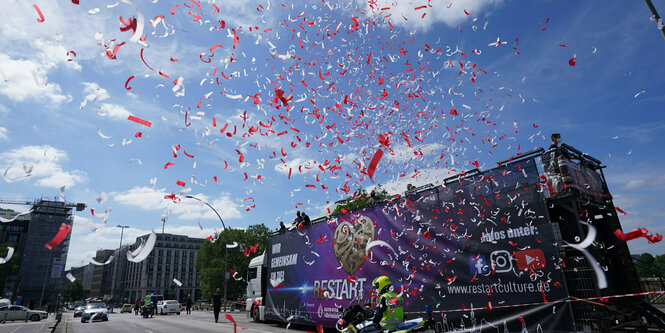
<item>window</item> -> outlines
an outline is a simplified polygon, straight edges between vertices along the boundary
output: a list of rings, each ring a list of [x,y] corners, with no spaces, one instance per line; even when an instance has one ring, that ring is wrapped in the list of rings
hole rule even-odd
[[[195,254],[195,252],[193,251],[191,252],[190,253],[190,258],[194,258]]]
[[[163,262],[163,258],[159,257],[161,258],[158,258],[158,264],[160,264],[160,266]]]
[[[167,257],[170,257],[171,255],[171,250],[167,250],[166,253]]]
[[[179,256],[179,251],[177,250],[174,251],[174,256],[177,257]]]
[[[7,237],[6,242],[17,242],[18,240],[18,235],[14,234],[9,234]]]
[[[163,256],[163,250],[160,249],[158,252],[159,257],[160,256]]]
[[[171,258],[166,258],[166,264],[169,265],[171,264]]]

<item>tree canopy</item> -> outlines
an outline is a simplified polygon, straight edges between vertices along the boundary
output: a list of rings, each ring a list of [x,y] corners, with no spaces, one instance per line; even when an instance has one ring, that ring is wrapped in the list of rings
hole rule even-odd
[[[18,262],[21,254],[15,251],[11,259],[5,263],[0,265],[0,291],[4,289],[5,282],[7,278],[18,271],[19,266]],[[8,253],[8,248],[12,245],[4,244],[0,244],[0,258],[5,258]]]
[[[77,280],[72,283],[69,284],[64,288],[63,292],[65,300],[66,301],[74,301],[83,300],[85,293],[84,295],[84,290],[82,282],[79,280]]]
[[[657,277],[661,276],[665,277],[665,255],[659,255],[655,257],[649,253],[642,253],[639,257],[635,262],[635,266],[639,276],[642,277]]]
[[[197,273],[201,281],[202,297],[208,300],[214,293],[216,288],[223,290],[224,276],[225,250],[228,250],[228,270],[230,278],[227,290],[227,298],[232,300],[240,298],[245,294],[247,269],[251,259],[265,251],[271,230],[262,224],[250,225],[247,229],[228,229],[214,235],[212,242],[205,242],[198,253],[196,265]],[[238,243],[238,247],[226,249],[226,240],[228,232],[228,244]]]

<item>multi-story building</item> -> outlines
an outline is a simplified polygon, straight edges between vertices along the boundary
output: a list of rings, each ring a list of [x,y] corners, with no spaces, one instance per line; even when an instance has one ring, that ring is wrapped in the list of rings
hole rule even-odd
[[[92,279],[94,271],[94,265],[90,263],[89,264],[84,266],[84,270],[82,279],[83,287],[85,294],[85,298],[86,298],[90,297],[92,285]]]
[[[72,225],[73,218],[71,214],[72,207],[76,207],[78,211],[84,209],[85,205],[81,204],[75,206],[61,201],[53,201],[41,199],[33,204],[24,249],[21,255],[21,262],[19,270],[19,276],[20,280],[16,296],[21,298],[21,303],[30,307],[42,306],[56,301],[57,294],[61,292],[64,282],[64,268],[67,258],[71,233],[70,231],[61,243],[51,249],[44,247],[59,231],[62,223]]]
[[[110,300],[112,297],[112,282],[113,264],[108,264],[106,265],[93,265],[92,274],[92,280],[89,297]],[[114,254],[115,250],[109,249],[104,250],[98,250],[94,259],[96,262],[104,263],[108,260],[110,256]]]
[[[199,238],[191,238],[185,235],[165,234],[157,234],[157,241],[149,256],[144,261],[137,263],[129,262],[126,272],[125,289],[125,297],[131,301],[141,298],[150,293],[161,294],[168,299],[175,299],[183,302],[189,293],[194,301],[201,298],[200,282],[196,272],[195,265],[197,254],[205,239]],[[144,235],[137,238],[131,249],[135,249],[141,244],[141,240],[145,241],[150,235]],[[173,282],[174,278],[181,282],[183,286],[178,286]]]
[[[9,220],[15,219],[12,222],[0,223],[0,243],[10,247],[13,247],[15,251],[13,255],[19,266],[25,246],[27,237],[28,227],[31,216],[28,214],[16,216],[21,213],[8,209],[0,209],[0,217]],[[7,272],[7,275],[3,277],[4,281],[4,287],[2,291],[2,296],[14,301],[19,281],[19,270],[16,269],[11,272]]]

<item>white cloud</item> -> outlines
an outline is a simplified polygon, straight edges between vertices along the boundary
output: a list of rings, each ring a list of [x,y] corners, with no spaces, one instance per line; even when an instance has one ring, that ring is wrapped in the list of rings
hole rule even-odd
[[[60,85],[47,82],[49,66],[46,64],[26,59],[15,59],[6,54],[0,53],[0,70],[5,78],[0,81],[0,94],[7,96],[10,100],[21,102],[27,99],[33,99],[42,102],[48,102],[48,105],[57,106],[65,102],[71,101],[72,97],[67,94],[63,94]]]
[[[437,1],[431,3],[423,0],[409,1],[378,0],[375,2],[366,2],[366,9],[371,13],[377,14],[381,13],[384,17],[389,15],[393,25],[398,25],[410,28],[415,28],[424,30],[428,30],[433,27],[435,23],[443,23],[451,27],[456,27],[462,23],[475,17],[479,17],[490,7],[499,4],[503,0],[460,0],[454,1],[450,7],[447,6],[452,2]],[[382,12],[381,8],[390,8]],[[471,15],[466,15],[465,10]],[[421,6],[425,7],[417,10]],[[476,25],[481,25],[484,23],[479,23]],[[425,17],[421,16],[426,13]]]
[[[10,111],[10,110],[6,105],[2,104],[0,104],[0,114],[5,113],[9,113]],[[0,75],[2,75],[1,72]]]
[[[0,127],[0,140],[8,140],[8,130],[6,128],[2,127]]]
[[[650,188],[656,188],[665,184],[665,174],[659,174],[651,175],[644,177],[644,173],[641,178],[639,173],[632,176],[638,179],[632,179],[627,182],[621,189],[628,190],[636,190]]]
[[[23,146],[0,154],[0,159],[3,163],[2,172],[4,173],[7,168],[10,168],[6,176],[11,179],[17,179],[25,177],[26,175],[23,169],[24,163],[29,166],[33,167],[31,174],[31,179],[36,179],[36,185],[53,188],[58,188],[64,185],[68,187],[72,187],[78,183],[84,182],[88,179],[85,172],[78,170],[67,171],[63,169],[62,162],[68,159],[67,152],[57,149],[49,145],[41,146]]]
[[[150,187],[141,187],[137,186],[125,192],[119,193],[110,193],[114,201],[124,205],[134,206],[147,211],[157,211],[162,212],[164,208],[168,208],[170,214],[174,214],[180,219],[186,220],[201,219],[208,219],[217,220],[218,218],[214,212],[208,207],[193,199],[187,199],[183,196],[177,195],[182,198],[178,204],[169,199],[164,199],[164,196],[172,194],[160,189],[154,189]],[[232,219],[242,217],[238,207],[232,200],[228,194],[223,194],[211,201],[206,195],[196,193],[195,197],[208,202],[219,212],[223,219]]]
[[[96,251],[102,249],[117,249],[120,243],[121,229],[111,225],[111,223],[106,227],[93,232],[88,228],[88,219],[74,215],[74,224],[71,237],[68,258],[67,267],[84,265],[88,263],[90,258],[95,256]],[[219,229],[211,228],[205,228],[201,229],[197,226],[182,225],[178,226],[167,223],[165,227],[165,233],[175,234],[198,238],[205,238],[215,233]],[[136,237],[149,234],[152,230],[146,229],[131,227],[124,229],[122,243],[125,245],[135,243]],[[160,233],[161,229],[155,231]]]
[[[100,110],[98,114],[107,116],[114,119],[119,120],[126,120],[131,113],[124,107],[118,104],[102,103],[99,107]]]

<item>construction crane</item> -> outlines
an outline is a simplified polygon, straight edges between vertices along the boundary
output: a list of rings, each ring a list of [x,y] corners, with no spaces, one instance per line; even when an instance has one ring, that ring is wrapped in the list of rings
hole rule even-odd
[[[27,200],[18,200],[0,199],[0,204],[21,205],[35,206],[36,205],[43,201],[47,201],[48,200],[42,199],[36,200],[32,202]],[[64,207],[71,208],[75,208],[77,212],[78,211],[82,211],[86,209],[86,204],[84,203],[78,203],[64,202]]]

